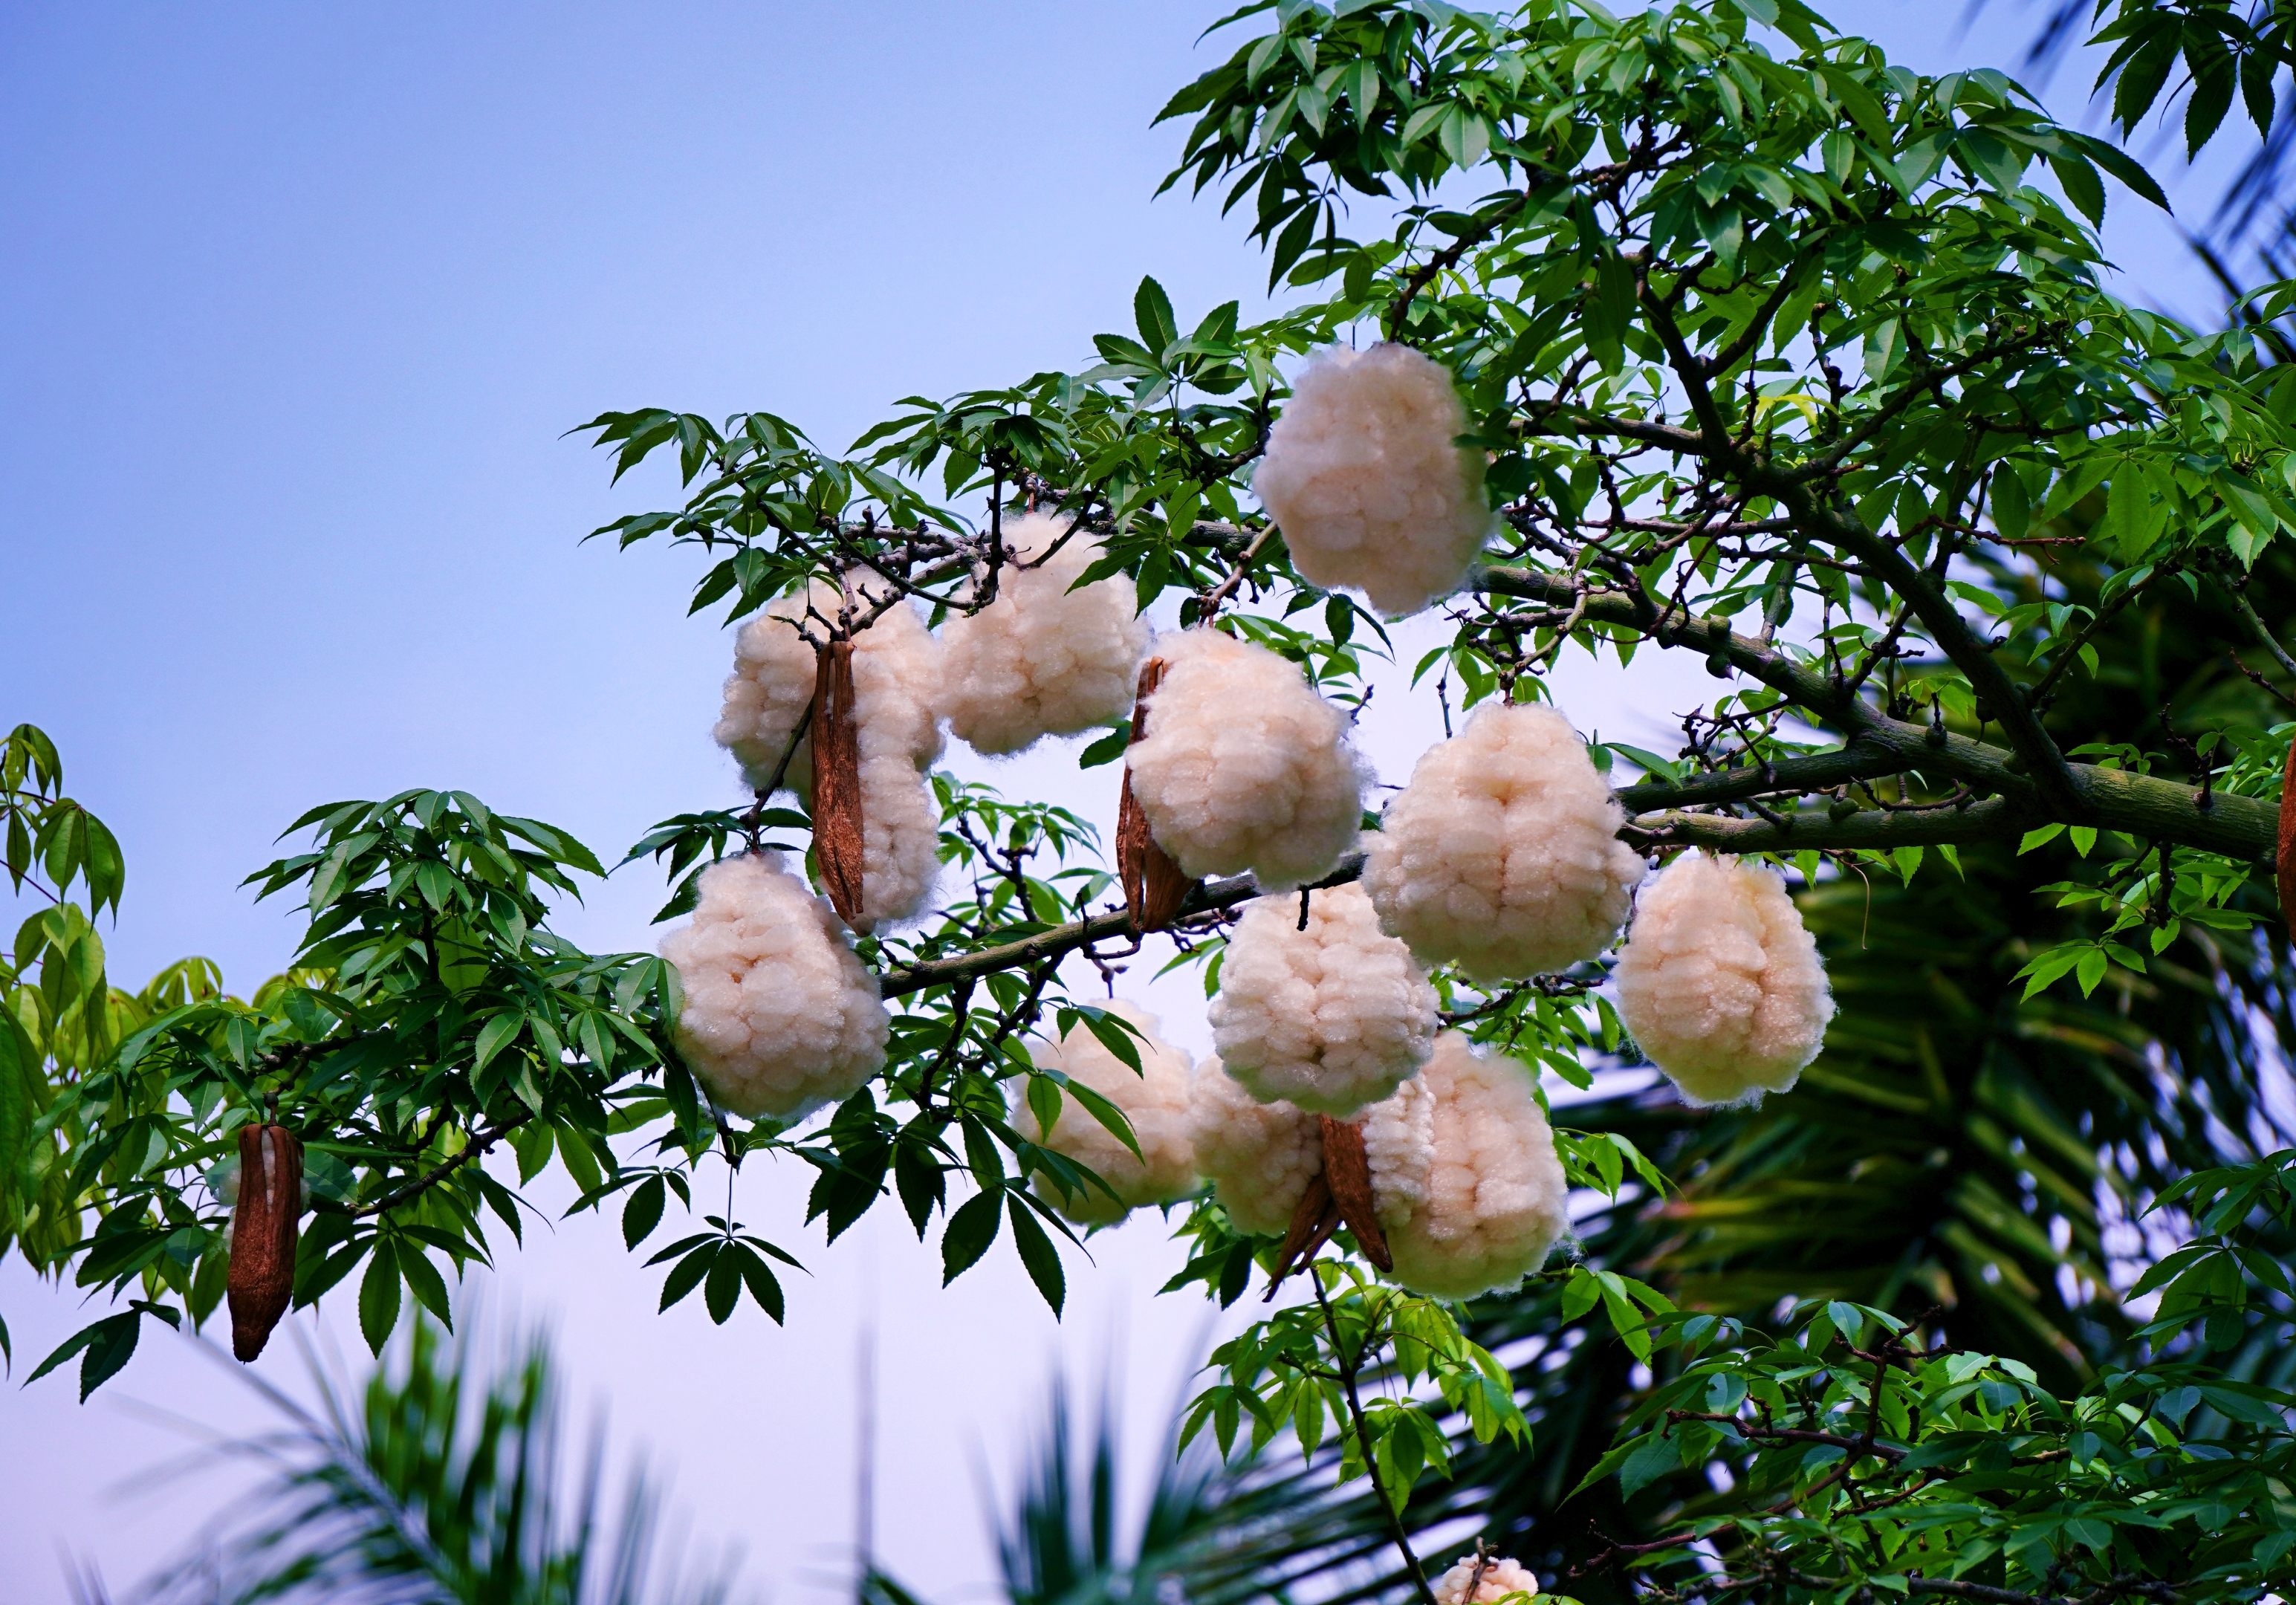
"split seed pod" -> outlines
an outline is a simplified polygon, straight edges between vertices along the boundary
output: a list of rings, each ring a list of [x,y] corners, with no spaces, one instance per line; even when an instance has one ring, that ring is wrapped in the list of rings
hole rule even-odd
[[[1153,839],[1132,788],[1130,765],[1128,760],[1121,788],[1117,839],[1118,867],[1128,912],[1136,930],[1143,933],[1165,929],[1176,918],[1193,881]],[[1145,731],[1150,700],[1162,678],[1165,664],[1162,657],[1150,658],[1140,669],[1131,724],[1130,743],[1138,744]]]
[[[226,1289],[235,1357],[249,1363],[257,1358],[291,1301],[302,1193],[303,1148],[299,1139],[281,1126],[250,1123],[239,1132],[240,1182],[232,1224]]]
[[[816,684],[808,735],[811,751],[811,804],[816,857],[824,893],[847,925],[863,929],[864,833],[851,641],[839,640],[817,650]]]

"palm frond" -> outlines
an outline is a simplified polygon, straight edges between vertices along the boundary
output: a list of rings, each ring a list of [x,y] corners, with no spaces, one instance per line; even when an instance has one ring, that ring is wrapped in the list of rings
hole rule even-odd
[[[722,1605],[730,1590],[724,1569],[692,1576],[660,1546],[663,1503],[642,1466],[629,1467],[614,1498],[603,1425],[572,1453],[548,1342],[537,1332],[503,1346],[498,1359],[482,1353],[468,1315],[452,1347],[427,1316],[415,1321],[401,1343],[357,1392],[313,1363],[321,1403],[316,1411],[249,1375],[283,1421],[277,1430],[225,1447],[274,1469],[253,1516],[163,1576],[149,1593],[155,1605],[250,1605],[270,1601],[358,1605]]]

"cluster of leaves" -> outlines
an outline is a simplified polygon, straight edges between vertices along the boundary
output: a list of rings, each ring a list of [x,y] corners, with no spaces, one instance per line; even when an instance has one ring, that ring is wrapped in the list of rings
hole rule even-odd
[[[1678,757],[1610,746],[1638,768],[1628,840],[1774,855],[1841,892],[1849,872],[1898,879],[1987,843],[2105,846],[2095,927],[2021,959],[2036,984],[2119,985],[2251,916],[2284,740],[2221,724],[2206,750],[2067,713],[2114,672],[2097,632],[2176,585],[2236,602],[2296,521],[2296,382],[2249,333],[2201,334],[2120,303],[2098,282],[2102,173],[2159,196],[2116,146],[2051,122],[1999,73],[1911,74],[1791,0],[1714,0],[1623,15],[1546,0],[1489,16],[1426,0],[1281,1],[1238,12],[1267,25],[1166,109],[1193,122],[1174,181],[1229,184],[1300,305],[1248,326],[1233,303],[1184,325],[1152,279],[1090,365],[936,401],[915,397],[838,457],[773,414],[607,413],[586,428],[625,471],[675,452],[686,500],[594,533],[694,545],[707,561],[692,603],[737,618],[813,578],[857,584],[870,610],[914,600],[937,621],[994,596],[1007,515],[1050,509],[1104,548],[1088,575],[1128,577],[1144,611],[1227,627],[1298,661],[1328,697],[1360,704],[1398,668],[1380,619],[1300,580],[1249,494],[1291,357],[1375,331],[1427,351],[1457,373],[1497,507],[1489,564],[1450,607],[1455,637],[1408,679],[1529,701],[1568,643],[1625,667],[1643,646],[1696,651],[1729,686],[1687,716]],[[676,1060],[676,978],[654,959],[582,954],[545,931],[546,900],[598,866],[563,834],[440,791],[315,811],[313,847],[258,875],[266,893],[301,887],[315,921],[296,975],[252,1004],[188,997],[62,1077],[44,1123],[95,1234],[41,1264],[201,1318],[219,1288],[220,1216],[199,1186],[235,1125],[272,1106],[308,1135],[317,1205],[297,1292],[316,1298],[362,1265],[361,1314],[378,1344],[407,1290],[444,1315],[441,1271],[487,1254],[482,1209],[518,1232],[520,1200],[478,1160],[507,1140],[524,1183],[557,1162],[643,1246],[707,1154],[790,1153],[818,1172],[808,1210],[833,1238],[891,1198],[957,1275],[1006,1236],[1051,1304],[1063,1301],[1062,1224],[1040,1196],[1103,1184],[1032,1138],[1071,1096],[1128,1142],[1122,1115],[1029,1058],[1029,1032],[1083,1028],[1136,1060],[1127,1028],[1070,989],[1062,961],[1136,955],[1084,819],[940,777],[944,861],[964,885],[917,930],[859,944],[898,1010],[885,1073],[816,1126],[722,1118]],[[1655,1478],[1694,1454],[1822,1504],[1771,1519],[1729,1511],[1733,1544],[1844,1591],[1888,1583],[1909,1532],[1857,1507],[1867,1486],[1955,1432],[2097,1434],[2084,1504],[2031,1541],[1933,1462],[1895,1486],[1987,1566],[2046,1593],[2083,1567],[2118,1567],[2149,1499],[2151,1467],[2209,1461],[2174,1427],[2112,1427],[2185,1373],[2133,1370],[2122,1392],[1986,1394],[2030,1377],[1906,1347],[1877,1305],[1774,1343],[1676,1313],[1620,1259],[1562,1273],[1546,1342],[1601,1308],[1632,1362],[1744,1383],[1718,1421],[1672,1421],[1627,1455]],[[1397,1530],[1456,1413],[1473,1447],[1521,1425],[1505,1374],[1443,1308],[1372,1284],[1344,1257],[1314,1268],[1313,1292],[1224,1351],[1206,1420],[1223,1440],[1345,1419],[1335,1469],[1366,1473]],[[1439,974],[1449,1022],[1571,1083],[1626,1045],[1593,971],[1485,990]],[[777,1248],[742,1227],[731,1205],[663,1249],[665,1306],[693,1292],[723,1321],[743,1293],[778,1316]],[[753,810],[681,815],[637,846],[669,868],[679,913],[701,863],[810,822],[762,797]],[[1571,1177],[1627,1207],[1666,1191],[1644,1143],[1594,1126],[1562,1134]],[[1186,1282],[1234,1301],[1271,1252],[1198,1200]],[[1849,1434],[1839,1474],[1789,1468],[1755,1421],[1833,1421],[1862,1398],[1873,1420]],[[1226,912],[1249,887],[1191,908],[1174,947],[1215,988]],[[1828,1345],[1906,1348],[1861,1396]],[[2175,1298],[2221,1299],[2222,1255],[2177,1265]],[[2264,1466],[2284,1450],[2259,1421],[2232,1461]],[[2252,1499],[2226,1520],[2260,1544],[2276,1519]],[[1398,1396],[1362,1399],[1365,1374],[1399,1378]],[[2256,299],[2267,319],[2296,299],[2280,285]],[[1357,207],[1393,223],[1349,239]]]
[[[1242,1429],[1253,1453],[1284,1431],[1311,1457],[1330,1431],[1339,1450],[1338,1481],[1367,1476],[1376,1495],[1398,1515],[1424,1470],[1447,1476],[1451,1446],[1439,1418],[1456,1413],[1478,1443],[1488,1445],[1503,1435],[1518,1451],[1529,1449],[1529,1433],[1504,1366],[1463,1334],[1448,1306],[1375,1282],[1352,1262],[1319,1260],[1308,1269],[1314,1302],[1292,1304],[1220,1345],[1210,1358],[1220,1377],[1192,1400],[1182,1428],[1183,1447],[1209,1425],[1225,1455],[1233,1454]],[[1438,1401],[1421,1402],[1410,1390],[1431,1386]],[[1395,1385],[1374,1394],[1372,1381]]]
[[[2171,1359],[2103,1373],[2071,1398],[2056,1397],[2019,1361],[1921,1345],[1904,1322],[1878,1310],[1837,1301],[1800,1306],[1787,1332],[1775,1339],[1717,1315],[1676,1313],[1653,1322],[1660,1341],[1682,1352],[1682,1372],[1636,1411],[1627,1437],[1588,1475],[1616,1475],[1628,1495],[1678,1465],[1724,1465],[1731,1473],[1730,1513],[1696,1516],[1667,1539],[1598,1559],[1662,1597],[1719,1598],[1789,1583],[1798,1597],[1845,1598],[1864,1588],[1921,1594],[1933,1580],[1972,1582],[2026,1595],[2144,1598],[2169,1588],[2183,1598],[2243,1598],[2281,1578],[2296,1540],[2296,1507],[2284,1494],[2296,1451],[2284,1413],[2296,1397],[2232,1380],[2205,1364]],[[2230,1425],[2198,1430],[2210,1415]]]

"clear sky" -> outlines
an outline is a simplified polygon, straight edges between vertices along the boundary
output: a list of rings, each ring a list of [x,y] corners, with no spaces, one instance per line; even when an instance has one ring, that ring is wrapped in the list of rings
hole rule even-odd
[[[293,926],[234,888],[312,803],[439,783],[569,827],[611,859],[659,817],[734,798],[733,770],[706,739],[728,649],[714,622],[684,617],[688,559],[575,544],[585,530],[675,494],[651,472],[608,490],[604,462],[563,431],[610,407],[771,408],[840,446],[903,394],[939,394],[1087,361],[1093,332],[1126,326],[1139,275],[1161,279],[1185,322],[1265,282],[1241,226],[1177,194],[1150,202],[1180,136],[1148,122],[1168,93],[1225,52],[1191,41],[1221,7],[1193,4],[486,5],[22,4],[0,12],[0,428],[19,443],[0,484],[0,722],[37,721],[64,748],[70,789],[119,832],[130,865],[112,971],[129,982],[186,952],[211,955],[242,990],[281,966]],[[848,1565],[857,1334],[873,1306],[883,1348],[878,1533],[890,1567],[938,1602],[978,1596],[993,1570],[980,1532],[974,1458],[1005,1466],[1059,1358],[1086,1378],[1122,1353],[1136,1460],[1144,1460],[1203,1327],[1200,1306],[1148,1298],[1177,1258],[1152,1220],[1099,1241],[1060,1329],[1003,1254],[947,1293],[903,1230],[878,1222],[827,1253],[800,1227],[802,1176],[744,1175],[743,1215],[807,1258],[786,1328],[652,1311],[656,1284],[595,1221],[563,1223],[501,1276],[490,1306],[555,1322],[576,1397],[605,1401],[625,1437],[651,1446],[701,1535],[746,1549],[749,1577],[777,1598],[822,1597]],[[187,1541],[224,1482],[119,1498],[103,1491],[182,1448],[134,1399],[237,1430],[258,1423],[252,1401],[190,1347],[159,1344],[85,1410],[64,1377],[0,1394],[0,1549],[11,1601],[63,1600],[61,1546],[127,1583]],[[1877,1],[1836,12],[1923,69],[2014,61],[2022,13],[2002,10],[1964,39],[1948,8]],[[1652,744],[1704,682],[1642,661],[1632,688],[1570,675],[1562,700],[1581,726]],[[2159,217],[2118,199],[2109,233],[2139,296],[2199,311],[2211,304]],[[595,949],[646,946],[660,882],[628,871],[559,924]],[[92,1313],[30,1283],[15,1262],[0,1269],[18,1373]],[[978,774],[1113,818],[1107,769],[1078,777],[1062,753]],[[1431,707],[1376,704],[1363,739],[1390,782],[1423,743]],[[1204,1046],[1200,999],[1168,984],[1154,995],[1187,1045]],[[283,1343],[262,1364],[291,1381],[299,1362]]]

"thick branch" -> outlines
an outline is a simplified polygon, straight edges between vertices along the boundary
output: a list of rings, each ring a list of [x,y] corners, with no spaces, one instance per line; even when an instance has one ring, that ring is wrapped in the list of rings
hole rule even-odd
[[[2022,756],[1983,741],[1891,718],[1866,703],[1845,697],[1825,676],[1754,638],[1733,634],[1725,620],[1696,618],[1677,608],[1653,612],[1623,592],[1597,592],[1588,601],[1585,617],[1590,621],[1637,629],[1666,646],[1695,650],[1778,691],[1792,703],[1852,738],[1841,754],[1779,761],[1771,770],[1795,783],[1767,786],[1759,767],[1698,777],[1677,787],[1652,781],[1621,792],[1629,808],[1671,808],[1904,773],[1959,782],[2015,805],[2013,815],[1980,803],[1964,811],[1890,817],[1934,823],[1890,826],[1800,816],[1789,848],[1767,823],[1680,815],[1685,834],[1667,839],[1722,846],[1725,839],[1763,841],[1761,845],[1724,850],[1796,850],[1806,847],[1905,845],[1997,839],[2012,831],[2052,823],[2088,824],[2249,860],[2263,860],[2276,850],[2277,815],[2274,803],[2218,791],[2202,808],[2191,784],[2056,758],[2064,776],[2062,800],[2046,796]],[[1579,588],[1562,576],[1498,567],[1476,577],[1478,589],[1562,606],[1576,600]],[[1988,700],[2026,711],[2003,676],[2006,694],[1994,692]],[[2000,672],[1979,646],[1978,659],[1997,676]],[[1933,822],[1959,821],[1950,831]]]
[[[890,971],[882,979],[880,995],[890,999],[938,986],[1060,956],[1101,940],[1140,935],[1128,912],[1119,911],[1055,927],[1009,943],[968,954],[922,962]],[[1262,894],[1254,878],[1246,875],[1193,886],[1182,903],[1177,918],[1228,908]],[[1361,875],[1362,856],[1350,854],[1327,878],[1315,883],[1314,890],[1354,881]]]

